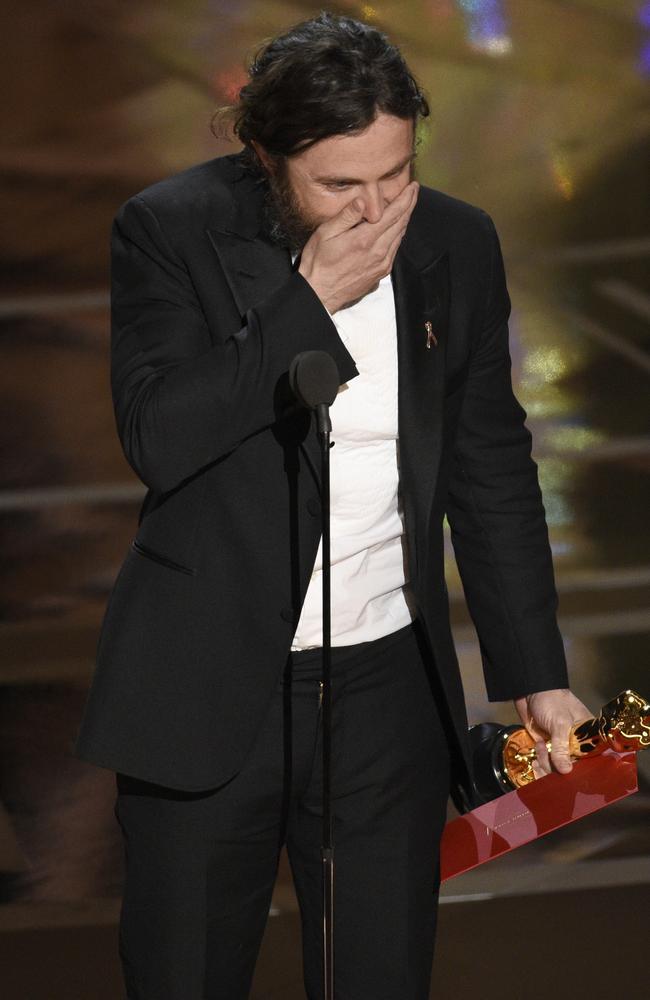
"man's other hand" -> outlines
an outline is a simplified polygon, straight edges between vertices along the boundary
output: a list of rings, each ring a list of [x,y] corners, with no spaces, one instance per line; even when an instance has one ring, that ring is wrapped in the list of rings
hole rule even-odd
[[[515,707],[524,725],[536,742],[537,760],[533,766],[536,778],[556,770],[561,773],[569,773],[573,767],[569,752],[569,736],[571,727],[595,715],[568,689],[555,689],[533,693],[513,700]],[[549,739],[551,743],[550,756],[545,744]]]
[[[365,205],[362,196],[358,196],[344,207],[337,215],[321,223],[309,239],[302,251],[299,271],[312,286],[327,309],[331,314],[363,296],[376,286],[379,280],[389,274],[418,196],[419,186],[418,181],[411,181],[384,210],[380,220],[371,223],[364,219]]]

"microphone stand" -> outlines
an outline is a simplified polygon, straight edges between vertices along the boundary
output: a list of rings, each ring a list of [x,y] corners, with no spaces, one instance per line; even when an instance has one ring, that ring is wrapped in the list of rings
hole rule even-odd
[[[331,803],[331,607],[330,500],[330,436],[332,427],[328,408],[335,400],[340,384],[340,375],[334,359],[325,351],[308,351],[298,354],[291,362],[288,373],[289,385],[299,403],[315,411],[321,451],[322,553],[322,674],[321,689],[322,759],[322,794],[323,824],[321,853],[323,877],[323,944],[324,1000],[334,1000],[334,856],[333,821]]]
[[[334,979],[333,975],[334,955],[334,849],[331,801],[331,605],[330,506],[330,442],[331,424],[328,405],[320,402],[316,408],[318,431],[321,444],[322,524],[322,625],[323,631],[322,654],[322,710],[323,782],[322,795],[323,817],[322,847],[321,851],[323,872],[323,930],[324,1000],[334,1000]]]

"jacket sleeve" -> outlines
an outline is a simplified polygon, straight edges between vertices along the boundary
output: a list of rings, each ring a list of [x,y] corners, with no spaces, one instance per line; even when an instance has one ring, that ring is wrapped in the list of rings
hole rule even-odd
[[[490,276],[480,333],[471,358],[465,396],[462,403],[448,498],[447,514],[454,551],[470,615],[477,630],[488,697],[490,701],[506,700],[537,691],[568,687],[567,666],[556,614],[558,605],[548,533],[536,464],[531,456],[531,434],[525,425],[526,413],[512,391],[508,322],[511,306],[499,240],[492,219],[482,211],[490,245]]]
[[[151,208],[137,194],[123,205],[114,219],[111,242],[111,385],[118,433],[127,460],[144,484],[158,492],[169,491],[203,467],[235,449],[247,437],[277,421],[277,389],[295,354],[315,348],[329,352],[338,364],[342,383],[359,374],[328,313],[309,283],[296,270],[262,302],[247,311],[244,324],[215,345],[188,270],[163,233]]]

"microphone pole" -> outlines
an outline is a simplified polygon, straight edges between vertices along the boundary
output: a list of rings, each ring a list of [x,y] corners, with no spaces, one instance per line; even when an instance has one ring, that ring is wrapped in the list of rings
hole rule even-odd
[[[323,832],[322,836],[323,896],[324,994],[326,1000],[334,1000],[333,966],[334,950],[333,934],[334,922],[334,855],[333,826],[331,808],[331,572],[330,537],[330,463],[329,459],[331,424],[329,416],[329,406],[321,403],[317,409],[321,450],[322,534],[322,606],[323,634],[322,677],[323,797]]]
[[[330,523],[330,463],[329,459],[331,426],[329,407],[336,397],[340,383],[340,376],[334,359],[326,352],[308,351],[295,356],[289,370],[290,383],[295,395],[301,403],[316,412],[317,426],[321,447],[322,556],[322,739],[323,753],[322,798],[323,820],[321,855],[323,875],[323,950],[324,1000],[334,1000],[334,844],[331,802],[331,584]]]

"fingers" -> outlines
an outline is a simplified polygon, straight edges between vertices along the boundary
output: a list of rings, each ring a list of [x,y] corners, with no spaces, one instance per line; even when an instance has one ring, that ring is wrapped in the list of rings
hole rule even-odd
[[[395,199],[387,205],[381,219],[376,223],[368,223],[380,229],[388,227],[403,217],[410,214],[417,200],[419,189],[419,185],[417,181],[410,181]]]
[[[363,201],[359,198],[355,198],[350,202],[335,216],[320,224],[319,228],[324,238],[328,239],[336,236],[352,228],[362,220],[363,216],[364,206]]]
[[[405,226],[402,226],[397,233],[388,248],[386,255],[387,261],[385,269],[387,275],[391,271],[394,259],[405,233]]]
[[[535,742],[536,759],[533,765],[533,770],[536,778],[546,775],[551,773],[552,769],[550,758],[545,742],[542,739]]]
[[[592,716],[589,709],[568,689],[549,689],[514,699],[514,704],[524,725],[535,741],[537,756],[537,761],[533,768],[537,777],[555,770],[565,775],[572,771],[573,763],[570,753],[570,737],[573,726]],[[545,743],[546,739],[550,742],[550,756]]]
[[[365,241],[364,245],[370,261],[371,256],[380,261],[387,258],[393,259],[405,234],[416,199],[415,196],[406,211],[399,214],[386,226],[386,212],[379,223],[363,223],[358,227],[359,239]]]
[[[398,225],[405,215],[407,220],[416,202],[419,189],[418,181],[411,181],[386,208],[380,220],[375,223],[363,222],[364,227],[372,228],[377,238],[392,226]],[[362,223],[365,207],[362,196],[358,196],[350,202],[333,218],[321,223],[320,228],[323,238],[328,239],[334,237]]]
[[[417,200],[419,185],[415,181],[408,184],[403,190],[385,209],[380,220],[374,223],[366,222],[362,225],[377,238],[389,232],[397,226],[407,223]]]
[[[536,778],[549,774],[554,770],[560,773],[569,773],[573,766],[569,752],[568,738],[564,739],[562,735],[563,730],[558,730],[551,736],[551,750],[550,755],[545,740],[537,740],[535,744],[536,759],[533,765],[533,770]]]

